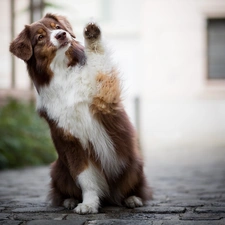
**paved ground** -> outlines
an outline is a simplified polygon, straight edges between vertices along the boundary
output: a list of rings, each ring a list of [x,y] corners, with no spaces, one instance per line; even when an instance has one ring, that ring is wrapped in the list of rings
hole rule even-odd
[[[145,153],[146,163],[146,172],[149,180],[154,191],[154,200],[149,202],[147,206],[135,209],[128,209],[120,207],[112,207],[102,208],[99,214],[95,215],[76,215],[71,211],[60,208],[50,208],[45,201],[48,189],[49,175],[49,171],[48,167],[21,169],[23,170],[6,171],[0,172],[0,224],[25,225],[49,225],[53,224],[72,225],[86,225],[90,224],[103,225],[111,225],[115,224],[122,225],[142,225],[146,224],[159,225],[225,225],[225,148],[193,149],[186,150],[181,148],[176,150],[166,149]]]

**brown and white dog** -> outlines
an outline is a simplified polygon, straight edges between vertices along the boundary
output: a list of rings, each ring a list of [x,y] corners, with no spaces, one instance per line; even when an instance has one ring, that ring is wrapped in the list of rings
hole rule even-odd
[[[84,29],[85,48],[77,42],[71,26],[65,17],[52,14],[47,14],[44,18],[30,25],[26,25],[24,29],[10,45],[10,51],[25,62],[30,76],[37,91],[37,109],[41,117],[45,118],[49,125],[53,141],[58,154],[58,159],[52,164],[51,173],[51,186],[50,199],[54,205],[62,205],[80,214],[97,213],[101,203],[106,202],[120,205],[124,204],[132,208],[142,206],[146,200],[151,199],[151,192],[143,172],[143,165],[138,146],[135,131],[121,103],[121,88],[118,71],[112,62],[109,52],[103,42],[100,28],[94,23],[88,24]]]

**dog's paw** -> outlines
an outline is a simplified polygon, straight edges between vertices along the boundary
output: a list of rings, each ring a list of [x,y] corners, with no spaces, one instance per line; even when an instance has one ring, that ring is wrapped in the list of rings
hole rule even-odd
[[[126,206],[129,208],[132,208],[139,207],[143,206],[143,202],[141,198],[139,197],[133,196],[131,196],[124,200]]]
[[[90,40],[94,40],[98,38],[100,36],[101,32],[99,27],[94,23],[89,23],[84,29],[84,38]]]
[[[69,199],[65,199],[63,203],[63,206],[68,209],[74,209],[78,204],[78,200],[77,200],[73,198],[67,198]]]
[[[74,210],[75,213],[80,214],[91,214],[98,213],[98,206],[97,208],[95,204],[88,204],[80,203]]]

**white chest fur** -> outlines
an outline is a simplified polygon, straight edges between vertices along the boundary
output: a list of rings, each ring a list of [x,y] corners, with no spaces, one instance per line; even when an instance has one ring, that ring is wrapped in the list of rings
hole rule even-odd
[[[121,166],[122,165],[117,158],[111,138],[110,138],[102,125],[95,119],[90,111],[89,107],[94,95],[96,94],[96,84],[95,77],[97,73],[96,69],[87,63],[84,67],[77,67],[67,68],[64,66],[59,67],[57,62],[53,61],[51,65],[54,75],[49,85],[41,88],[37,97],[37,109],[45,109],[49,117],[55,121],[56,121],[59,127],[64,129],[79,139],[85,150],[88,145],[89,140],[92,144],[97,156],[100,160],[103,167],[107,173],[114,174],[118,173]]]

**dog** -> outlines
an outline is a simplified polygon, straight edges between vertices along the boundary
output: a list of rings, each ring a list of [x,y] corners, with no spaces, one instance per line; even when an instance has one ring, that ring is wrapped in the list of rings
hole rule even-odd
[[[138,145],[137,136],[133,127],[124,109],[121,99],[121,84],[117,67],[113,64],[110,52],[103,40],[100,27],[93,22],[86,25],[83,32],[84,38],[84,46],[77,41],[71,25],[65,17],[48,13],[41,20],[26,26],[21,32],[10,44],[10,52],[26,63],[28,72],[37,92],[37,110],[40,116],[46,120],[50,127],[52,139],[58,154],[58,159],[51,165],[51,187],[49,198],[54,206],[63,206],[79,214],[98,213],[100,206],[105,203],[109,204],[124,205],[130,208],[140,207],[153,196],[143,171],[143,162]]]

